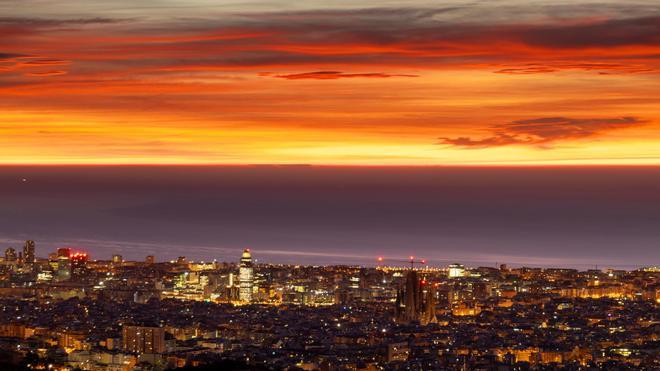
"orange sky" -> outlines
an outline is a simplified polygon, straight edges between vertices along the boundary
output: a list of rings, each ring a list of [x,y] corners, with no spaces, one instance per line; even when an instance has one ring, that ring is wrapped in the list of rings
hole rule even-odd
[[[206,0],[192,0],[180,7],[150,0],[139,6],[127,1],[107,2],[68,0],[50,6],[36,0],[27,0],[19,6],[0,5],[0,80],[0,164],[145,163],[266,163],[444,165],[481,164],[660,164],[660,7],[653,1],[607,2],[529,2],[513,0],[475,5],[465,1],[429,2],[421,0],[406,2],[405,8],[395,2],[370,0],[358,5],[339,0],[331,6],[315,0],[301,4],[280,0],[268,5],[236,2],[222,7]]]

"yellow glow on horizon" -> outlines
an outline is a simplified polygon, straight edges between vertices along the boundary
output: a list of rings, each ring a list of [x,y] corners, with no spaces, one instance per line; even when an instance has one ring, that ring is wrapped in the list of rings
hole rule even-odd
[[[637,76],[607,76],[607,82],[586,72],[563,72],[554,74],[514,76],[483,71],[452,70],[448,71],[421,71],[419,78],[312,80],[294,81],[244,74],[242,80],[218,82],[214,77],[191,97],[169,98],[198,87],[204,77],[193,74],[169,81],[161,96],[145,110],[139,102],[124,101],[115,108],[83,109],[76,106],[48,110],[38,107],[17,108],[0,113],[0,164],[301,164],[324,165],[645,165],[660,165],[660,108],[650,96],[660,93],[660,88]],[[624,116],[640,117],[644,124],[598,133],[582,138],[568,138],[542,146],[517,144],[469,149],[438,144],[440,137],[449,138],[467,137],[476,140],[490,137],[497,126],[523,119],[550,117],[589,118],[618,118]],[[54,94],[71,95],[70,99],[86,99],[78,94],[88,88],[84,85],[74,88],[68,85],[61,91],[57,84],[46,90],[24,90],[21,94],[37,99]],[[97,96],[87,104],[115,99],[119,88],[106,88],[102,90],[90,90],[89,94]],[[135,94],[143,94],[144,85]],[[157,82],[153,89],[163,88]]]

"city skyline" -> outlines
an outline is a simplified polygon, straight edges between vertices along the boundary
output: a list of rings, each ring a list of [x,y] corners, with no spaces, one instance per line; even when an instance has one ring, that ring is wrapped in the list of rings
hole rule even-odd
[[[471,268],[484,267],[496,268],[504,265],[514,268],[526,268],[555,269],[560,268],[582,270],[597,270],[604,271],[612,269],[632,271],[633,270],[659,268],[654,262],[632,264],[604,263],[595,260],[590,262],[586,259],[578,262],[564,259],[522,259],[515,257],[510,260],[503,259],[499,261],[477,260],[466,259],[458,255],[453,258],[440,259],[434,258],[428,259],[423,256],[402,255],[354,255],[325,253],[307,253],[303,251],[291,250],[260,250],[258,259],[254,259],[254,264],[271,265],[317,267],[324,266],[340,266],[374,268],[385,267],[393,269],[402,269],[409,268],[411,258],[420,259],[424,262],[418,269],[450,269],[454,265],[464,265]],[[151,259],[155,263],[172,263],[183,257],[191,263],[232,263],[235,259],[236,254],[253,249],[248,247],[240,247],[220,248],[209,246],[192,246],[180,245],[176,251],[207,249],[219,252],[214,255],[202,255],[196,252],[193,256],[171,253],[163,256],[149,255],[140,255],[131,250],[141,245],[133,245],[129,242],[125,242],[125,249],[118,245],[118,250],[106,250],[98,251],[98,255],[93,255],[89,252],[99,247],[92,243],[91,248],[82,244],[73,245],[63,242],[59,243],[50,243],[40,246],[46,251],[65,249],[90,259],[101,261],[111,261],[119,257],[127,261],[140,261]],[[10,250],[23,254],[19,249],[27,241],[15,239],[0,239],[0,243],[7,247],[5,253]],[[165,244],[152,244],[152,247],[172,247]],[[48,254],[37,255],[36,259],[46,259]],[[16,255],[15,260],[25,259]],[[109,249],[109,244],[103,246]],[[295,258],[290,256],[296,254]]]
[[[633,270],[512,267],[508,265],[469,267],[457,263],[441,268],[427,266],[429,261],[410,256],[406,266],[391,267],[380,257],[378,267],[253,264],[251,249],[235,255],[233,262],[192,262],[183,255],[172,261],[160,262],[153,255],[134,262],[114,253],[111,260],[93,260],[86,253],[63,247],[49,253],[47,258],[32,259],[37,243],[27,240],[22,252],[8,247],[0,261],[0,367],[19,370],[48,369],[63,371],[73,368],[88,370],[138,370],[161,371],[172,369],[326,370],[485,369],[652,369],[657,368],[657,306],[660,301],[658,281],[659,266]]]

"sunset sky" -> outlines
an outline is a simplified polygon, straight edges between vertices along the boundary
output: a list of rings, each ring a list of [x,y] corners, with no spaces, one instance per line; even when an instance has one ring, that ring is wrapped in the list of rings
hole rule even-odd
[[[660,164],[660,2],[653,0],[548,1],[544,0],[456,1],[327,1],[311,0],[229,1],[189,0],[185,2],[145,0],[23,0],[0,2],[0,164],[290,164],[445,165],[506,164]]]

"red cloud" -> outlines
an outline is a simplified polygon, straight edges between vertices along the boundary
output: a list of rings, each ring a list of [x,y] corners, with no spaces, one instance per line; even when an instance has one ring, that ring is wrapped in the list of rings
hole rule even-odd
[[[507,68],[495,71],[495,73],[508,74],[528,74],[549,73],[556,72],[557,69],[545,66],[528,66],[524,67]]]
[[[307,79],[312,79],[325,80],[347,78],[379,78],[402,77],[418,77],[418,75],[404,74],[369,73],[345,73],[338,71],[315,71],[317,72],[312,72],[274,76],[274,77],[292,80]]]
[[[70,64],[70,61],[58,59],[32,59],[19,63],[23,66],[29,67],[48,66],[53,66],[66,65]]]
[[[653,68],[643,65],[632,63],[625,64],[621,63],[604,63],[582,62],[574,62],[570,63],[560,62],[554,62],[546,65],[536,64],[528,64],[517,66],[513,66],[494,71],[495,73],[508,74],[528,74],[549,73],[566,70],[574,70],[595,71],[601,74],[636,73],[655,73],[660,72],[660,68]]]
[[[39,77],[42,76],[52,76],[63,75],[67,73],[66,71],[60,70],[51,70],[53,71],[35,72],[31,72],[24,74],[27,76]]]
[[[242,21],[229,22],[213,21],[188,24],[182,21],[172,28],[141,24],[139,20],[127,21],[136,23],[129,31],[109,19],[95,18],[64,21],[65,25],[74,29],[53,29],[53,25],[62,26],[62,21],[23,19],[0,19],[0,31],[11,36],[0,40],[0,49],[15,51],[41,50],[44,55],[57,55],[82,63],[95,64],[107,69],[138,69],[166,73],[170,71],[249,70],[268,68],[290,70],[292,66],[314,66],[319,69],[357,66],[436,69],[455,68],[491,69],[500,66],[496,72],[515,74],[546,73],[564,69],[592,70],[599,73],[630,72],[658,72],[660,63],[660,17],[612,19],[579,19],[542,23],[517,23],[511,20],[494,24],[435,20],[440,9],[397,9],[371,9],[367,11],[330,11],[286,12],[256,15],[244,13]],[[344,74],[338,77],[390,77],[377,74]],[[294,78],[327,78],[315,73],[289,75]],[[26,38],[26,45],[21,43],[21,35],[40,35]],[[321,70],[329,79],[336,78],[327,72],[338,72]],[[18,27],[22,32],[9,32]]]

